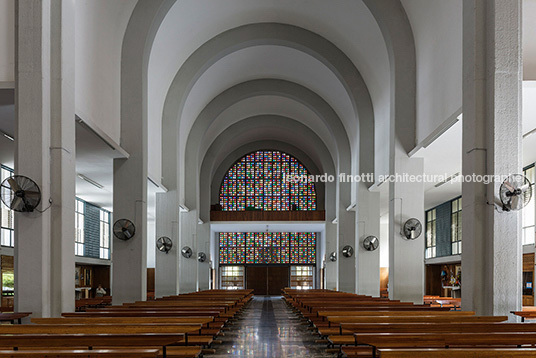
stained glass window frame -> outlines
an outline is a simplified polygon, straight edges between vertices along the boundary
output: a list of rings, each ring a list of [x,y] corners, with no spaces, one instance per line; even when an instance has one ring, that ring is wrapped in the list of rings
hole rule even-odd
[[[220,265],[316,265],[316,245],[319,234],[312,232],[301,232],[297,233],[285,232],[248,232],[244,233],[236,232],[220,232],[218,237]]]
[[[245,155],[234,163],[227,172],[220,185],[219,200],[222,211],[238,211],[253,210],[276,211],[287,211],[292,210],[295,204],[295,210],[312,211],[317,209],[317,197],[315,184],[306,180],[310,174],[306,167],[297,159],[289,154],[276,150],[258,150]],[[304,180],[297,182],[286,182],[284,177],[296,175]]]

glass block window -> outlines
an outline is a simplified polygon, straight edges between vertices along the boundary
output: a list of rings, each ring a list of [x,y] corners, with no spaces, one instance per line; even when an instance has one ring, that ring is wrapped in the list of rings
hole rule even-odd
[[[304,290],[313,288],[314,266],[291,266],[291,277],[290,275],[291,287],[293,289],[299,289]]]
[[[462,198],[459,198],[452,201],[451,204],[452,211],[451,218],[452,218],[451,225],[451,233],[452,251],[452,255],[461,254],[462,250]]]
[[[2,202],[0,204],[0,240],[1,246],[14,247],[14,212],[7,206]],[[13,170],[4,166],[0,166],[0,182],[2,182],[9,177],[13,175]]]
[[[84,256],[84,244],[85,240],[84,237],[85,227],[84,223],[85,217],[85,204],[82,200],[76,199],[75,202],[75,255],[80,256]]]
[[[295,158],[285,153],[279,151],[261,150],[247,155],[236,162],[229,170],[223,180],[220,190],[220,204],[223,211],[266,210],[264,211],[316,210],[316,193],[314,183],[306,181],[309,173],[305,167]],[[287,180],[297,176],[305,180],[298,181]]]
[[[100,209],[100,259],[110,259],[110,214],[107,210]]]
[[[316,233],[290,233],[286,232],[274,233],[238,233],[220,233],[219,240],[220,265],[230,264],[316,264]]]
[[[529,203],[522,211],[523,242],[523,245],[535,244],[535,215],[536,215],[535,211],[536,207],[535,195],[534,191],[532,197]],[[532,185],[533,192],[536,188],[534,185],[536,173],[534,164],[533,165],[524,169],[524,174],[533,186]]]
[[[230,290],[243,289],[244,287],[244,266],[224,266],[220,268],[221,276],[221,288]]]
[[[426,243],[425,258],[429,258],[436,257],[436,209],[433,209],[426,212]]]

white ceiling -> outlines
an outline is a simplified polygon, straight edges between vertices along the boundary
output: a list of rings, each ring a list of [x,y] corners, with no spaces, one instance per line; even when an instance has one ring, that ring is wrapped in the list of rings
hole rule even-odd
[[[335,7],[331,2],[320,0],[299,1],[274,0],[270,1],[230,0],[216,2],[209,0],[186,0],[175,3],[165,18],[156,35],[149,62],[149,96],[148,109],[151,122],[149,126],[149,142],[160,142],[161,127],[157,120],[161,117],[164,99],[173,78],[186,59],[201,45],[222,32],[242,25],[263,22],[274,22],[294,25],[314,32],[332,42],[345,53],[361,72],[368,87],[376,110],[385,117],[387,112],[381,110],[390,103],[383,90],[389,87],[389,66],[386,48],[379,27],[366,6],[360,1],[339,1]],[[203,107],[224,89],[234,84],[255,78],[283,78],[293,80],[317,91],[327,100],[342,117],[352,140],[357,135],[354,109],[348,103],[348,95],[330,70],[316,60],[302,52],[278,46],[256,46],[232,53],[214,64],[202,77],[190,93],[182,119],[180,135],[182,144],[193,120]],[[150,151],[150,174],[159,175],[161,158],[159,151]]]
[[[333,73],[319,61],[304,53],[287,47],[277,46],[254,46],[235,52],[223,58],[212,66],[201,76],[192,89],[184,107],[183,118],[180,124],[180,133],[188,134],[193,123],[201,111],[212,99],[225,90],[237,84],[250,80],[268,78],[285,80],[297,83],[315,92],[328,102],[335,110],[345,126],[351,143],[355,143],[357,139],[357,122],[350,98],[341,83]],[[300,117],[308,117],[310,122],[318,117],[309,115],[311,111],[307,111],[302,115],[295,113]],[[258,107],[256,114],[263,114]],[[183,137],[182,143],[186,142]]]

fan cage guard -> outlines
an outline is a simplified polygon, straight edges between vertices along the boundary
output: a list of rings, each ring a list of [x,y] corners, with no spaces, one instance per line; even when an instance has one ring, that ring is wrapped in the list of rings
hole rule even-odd
[[[41,202],[41,192],[39,187],[33,180],[28,177],[19,175],[14,175],[7,178],[0,184],[1,186],[0,197],[5,206],[17,212],[33,212]]]
[[[156,245],[158,250],[167,254],[171,249],[173,247],[173,243],[171,239],[168,237],[160,237],[157,241]]]
[[[133,222],[127,219],[119,219],[114,223],[113,228],[113,233],[115,237],[123,241],[127,241],[135,236],[136,230],[135,226]],[[127,233],[125,232],[130,232],[129,236],[125,234]]]
[[[504,180],[499,189],[499,197],[505,211],[515,211],[523,209],[530,201],[532,197],[533,191],[532,185],[526,176],[519,174],[513,174]],[[523,191],[522,187],[526,187],[526,190]],[[515,203],[513,206],[512,204],[515,199]],[[521,200],[517,199],[521,196]]]
[[[410,218],[404,223],[403,228],[403,235],[406,239],[410,240],[414,240],[420,237],[422,233],[422,223],[416,218]],[[416,233],[414,237],[410,237],[412,232]]]

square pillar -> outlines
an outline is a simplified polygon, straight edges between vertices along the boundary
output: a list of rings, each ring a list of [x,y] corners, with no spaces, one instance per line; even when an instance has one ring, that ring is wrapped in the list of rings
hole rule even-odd
[[[366,250],[363,246],[363,240],[368,236],[375,236],[380,239],[380,192],[370,192],[365,183],[359,183],[358,188],[358,215],[356,216],[357,224],[358,241],[356,245],[357,267],[356,285],[358,294],[375,296],[373,297],[379,297],[380,293],[380,254],[381,246],[377,249],[373,251]]]
[[[15,174],[29,177],[40,186],[42,198],[38,209],[42,210],[49,207],[49,198],[53,204],[45,212],[19,213],[15,214],[15,311],[32,311],[34,317],[60,316],[62,312],[74,311],[74,253],[75,155],[74,48],[74,3],[70,1],[49,0],[37,1],[16,1],[16,131]]]
[[[179,217],[178,208],[178,203],[176,199],[177,191],[169,191],[166,193],[156,193],[156,240],[163,236],[169,237],[173,244],[172,249],[167,253],[156,250],[155,287],[155,296],[160,297],[168,295],[177,295],[179,292],[179,276],[178,265],[180,253],[180,246],[178,240],[178,221]]]
[[[389,197],[390,201],[389,206],[389,298],[409,302],[422,303],[424,292],[424,204],[424,185],[422,181],[416,181],[407,180],[412,175],[423,175],[423,168],[424,164],[422,158],[409,158],[403,149],[395,141],[395,160],[392,160],[392,173],[401,177],[390,183]],[[403,225],[409,218],[416,218],[421,222],[423,230],[421,234],[417,239],[409,240],[403,236]]]
[[[521,0],[464,0],[463,11],[463,160],[462,173],[465,179],[475,175],[505,175],[522,173],[522,138],[521,99],[522,72],[521,59]],[[473,310],[482,315],[509,315],[509,311],[522,309],[522,263],[521,220],[519,212],[504,212],[495,205],[501,202],[498,195],[502,182],[498,179],[489,184],[472,180],[464,180],[462,187],[463,204],[462,213],[463,222],[462,261],[462,309]]]

